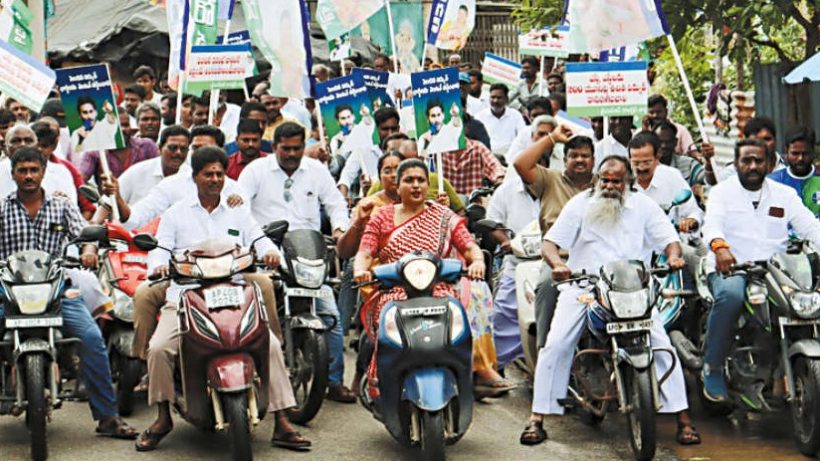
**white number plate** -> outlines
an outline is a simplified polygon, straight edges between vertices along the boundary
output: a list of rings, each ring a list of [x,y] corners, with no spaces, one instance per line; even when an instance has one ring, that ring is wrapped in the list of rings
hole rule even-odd
[[[58,327],[62,327],[63,323],[62,317],[40,317],[38,318],[7,318],[5,322],[6,328],[39,328]]]
[[[206,305],[208,309],[216,309],[224,307],[241,305],[244,301],[244,287],[236,286],[221,286],[204,290]]]
[[[332,288],[327,287],[321,287],[320,289],[294,288],[287,288],[286,292],[286,296],[297,297],[327,298],[333,296]]]
[[[631,321],[625,322],[607,323],[606,329],[608,334],[615,334],[646,330],[650,330],[653,325],[653,319],[646,319],[648,320]]]
[[[401,310],[401,314],[404,316],[431,316],[444,314],[449,309],[445,306],[432,306],[430,307],[406,308]]]
[[[147,265],[147,257],[142,255],[128,254],[123,257],[123,262],[127,263],[136,264],[140,264]]]
[[[805,319],[796,319],[783,317],[779,317],[779,321],[780,325],[787,326],[793,326],[816,325],[820,325],[820,319],[813,319],[809,320]]]

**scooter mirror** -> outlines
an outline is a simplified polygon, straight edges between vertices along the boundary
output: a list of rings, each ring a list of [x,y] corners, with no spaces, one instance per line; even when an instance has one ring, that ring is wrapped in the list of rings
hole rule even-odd
[[[108,232],[106,226],[96,225],[91,225],[83,228],[77,238],[77,241],[82,242],[97,242],[106,240],[108,237]]]
[[[686,202],[691,198],[693,194],[691,189],[683,189],[677,193],[673,200],[671,205],[672,207],[680,205]]]
[[[145,233],[141,233],[134,236],[133,241],[135,246],[139,249],[143,251],[152,251],[158,247],[158,242],[155,237],[149,234]]]
[[[101,196],[97,188],[91,185],[87,184],[83,184],[79,189],[80,194],[89,201],[93,203],[99,202]]]

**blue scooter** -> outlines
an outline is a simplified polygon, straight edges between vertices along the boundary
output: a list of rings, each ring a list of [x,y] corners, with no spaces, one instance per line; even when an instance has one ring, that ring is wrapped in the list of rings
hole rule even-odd
[[[466,432],[471,422],[473,402],[472,361],[472,334],[466,313],[460,302],[452,297],[440,298],[433,297],[433,288],[438,282],[456,283],[462,275],[462,262],[452,259],[441,259],[429,252],[412,252],[394,263],[379,266],[374,269],[374,283],[386,290],[400,285],[407,291],[408,300],[387,303],[381,311],[378,335],[378,385],[380,396],[372,402],[368,400],[365,385],[361,390],[363,404],[385,425],[392,436],[402,444],[420,448],[424,460],[445,460],[444,445],[456,443]]]

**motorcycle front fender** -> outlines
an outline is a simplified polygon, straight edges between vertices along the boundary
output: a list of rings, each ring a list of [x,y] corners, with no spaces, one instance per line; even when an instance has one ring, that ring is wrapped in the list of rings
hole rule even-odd
[[[109,348],[114,350],[122,356],[130,358],[138,358],[133,351],[134,330],[116,330],[109,339]]]
[[[435,412],[444,408],[458,393],[457,380],[451,371],[445,368],[438,367],[413,370],[405,379],[402,388],[402,400],[408,401],[420,409],[431,412]]]
[[[317,316],[306,314],[302,315],[297,315],[290,318],[289,323],[290,328],[295,330],[300,329],[310,329],[320,331],[328,330],[328,328],[322,320],[322,319]]]
[[[220,392],[234,392],[250,388],[253,384],[255,373],[255,365],[252,357],[247,354],[241,353],[216,357],[209,362],[207,372],[208,384],[213,389]]]
[[[804,356],[808,358],[820,358],[820,342],[813,339],[801,339],[790,345],[788,352],[789,359],[799,356]]]
[[[626,349],[619,349],[617,354],[619,363],[625,363],[638,370],[644,370],[652,366],[653,360],[653,354],[651,349],[645,348],[629,351]]]

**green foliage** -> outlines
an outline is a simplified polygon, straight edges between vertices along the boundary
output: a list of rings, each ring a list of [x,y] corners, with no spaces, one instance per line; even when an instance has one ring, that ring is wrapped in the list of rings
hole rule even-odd
[[[513,13],[513,18],[521,30],[527,31],[543,27],[557,25],[561,20],[563,13],[563,0],[518,0],[519,6]]]

